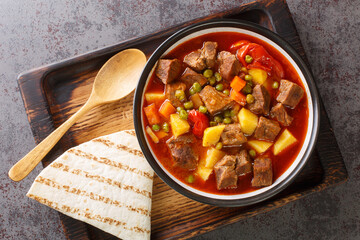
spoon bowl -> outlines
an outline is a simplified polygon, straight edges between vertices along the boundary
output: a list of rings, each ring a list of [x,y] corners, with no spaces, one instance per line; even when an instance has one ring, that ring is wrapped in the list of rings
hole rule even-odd
[[[146,62],[146,57],[143,52],[137,49],[128,49],[118,53],[108,60],[102,67],[95,78],[92,91],[90,96],[86,103],[72,116],[48,136],[24,157],[20,160],[10,169],[8,174],[11,179],[15,181],[19,181],[26,177],[47,154],[74,123],[87,112],[96,106],[120,100],[121,99],[131,93],[135,88],[137,84],[143,68]]]

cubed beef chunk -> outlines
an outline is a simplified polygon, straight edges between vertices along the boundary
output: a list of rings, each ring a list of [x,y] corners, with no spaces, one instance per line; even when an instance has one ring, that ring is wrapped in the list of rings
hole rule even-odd
[[[247,141],[246,137],[244,135],[241,131],[240,126],[239,124],[228,124],[230,125],[226,125],[221,135],[221,140],[224,146],[237,146],[241,145]]]
[[[207,78],[203,76],[204,75],[198,73],[194,71],[190,68],[186,68],[180,79],[180,81],[184,82],[186,84],[187,88],[189,88],[196,82],[197,82],[202,86],[206,84],[207,82]]]
[[[278,122],[273,120],[270,120],[266,118],[261,116],[259,119],[257,126],[255,130],[254,137],[257,139],[261,140],[274,141],[274,140],[281,130],[281,128]]]
[[[233,78],[235,76],[240,72],[241,66],[240,62],[236,59],[235,55],[230,53],[230,52],[225,51],[221,51],[218,55],[217,59],[219,62],[219,72],[224,79],[228,81],[231,81]]]
[[[278,103],[271,109],[270,114],[271,118],[273,118],[277,120],[279,122],[284,126],[289,126],[293,120],[293,116],[292,118],[287,112],[283,104],[279,103]]]
[[[158,62],[155,73],[158,78],[165,84],[167,84],[178,78],[181,72],[181,62],[177,59],[171,59],[173,60],[167,59],[160,59]]]
[[[205,69],[206,67],[206,60],[202,53],[202,50],[200,49],[197,50],[190,53],[185,56],[183,62],[187,64],[189,66],[196,71],[201,71]]]
[[[254,102],[248,105],[249,110],[256,114],[263,114],[265,115],[269,114],[270,102],[270,95],[266,88],[262,85],[256,85],[253,89],[253,90],[252,94],[254,98]]]
[[[177,138],[171,137],[167,142],[167,144],[170,150],[173,159],[175,163],[175,165],[179,166],[185,169],[194,170],[197,166],[198,160],[198,156],[194,151],[192,145],[195,139],[193,135],[191,134],[186,134],[184,135],[178,136]]]
[[[236,157],[232,155],[225,155],[223,158],[214,165],[214,170],[216,178],[217,188],[219,190],[229,188],[235,188],[237,187],[237,183],[238,177],[235,171]]]
[[[169,99],[173,106],[177,107],[182,106],[182,105],[181,101],[177,98],[176,99],[175,92],[177,90],[181,90],[185,91],[186,90],[186,86],[185,83],[179,82],[172,82],[174,83],[166,84],[166,88],[165,93],[167,99]]]
[[[304,90],[298,85],[297,84],[287,80],[281,80],[280,83],[279,93],[276,99],[279,102],[291,108],[295,108],[302,98],[304,94]]]
[[[202,50],[202,55],[204,56],[206,64],[207,67],[210,68],[214,67],[216,59],[217,49],[218,45],[217,42],[212,42],[208,41],[210,42],[204,42]]]
[[[263,157],[259,157],[254,160],[253,171],[254,176],[252,182],[252,186],[255,187],[259,187],[270,186],[272,183],[273,176],[272,167],[272,163],[270,158]]]
[[[199,94],[206,107],[211,115],[214,115],[230,108],[234,106],[235,102],[226,95],[218,91],[213,87],[206,85]]]
[[[252,165],[250,157],[247,151],[248,150],[242,150],[239,154],[235,155],[236,159],[236,166],[235,170],[237,175],[239,176],[247,174],[252,172]]]

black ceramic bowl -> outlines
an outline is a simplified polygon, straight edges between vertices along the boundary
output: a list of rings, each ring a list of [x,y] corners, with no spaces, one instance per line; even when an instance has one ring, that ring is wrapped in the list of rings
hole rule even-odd
[[[217,20],[193,25],[181,30],[171,36],[163,43],[158,48],[149,59],[142,73],[135,93],[134,104],[134,123],[137,137],[142,150],[147,160],[159,177],[171,187],[180,193],[194,200],[204,203],[213,205],[226,207],[250,205],[267,199],[278,193],[288,186],[300,172],[310,157],[315,145],[319,127],[319,102],[316,87],[311,73],[304,62],[294,49],[284,40],[276,34],[271,31],[256,24],[243,21],[233,20]],[[172,49],[182,43],[188,40],[201,35],[213,32],[237,32],[256,37],[266,42],[275,48],[287,58],[297,71],[305,88],[308,102],[309,113],[307,134],[303,145],[297,157],[293,163],[271,186],[258,189],[258,190],[248,193],[232,195],[220,195],[203,192],[181,182],[169,173],[156,158],[148,144],[143,125],[143,111],[142,113],[144,93],[150,77],[155,68],[158,60]]]

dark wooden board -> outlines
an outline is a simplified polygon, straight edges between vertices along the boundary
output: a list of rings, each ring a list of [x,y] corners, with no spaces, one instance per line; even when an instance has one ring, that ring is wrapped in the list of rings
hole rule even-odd
[[[114,54],[124,49],[132,47],[139,48],[149,57],[161,42],[177,30],[187,25],[207,20],[219,18],[227,18],[247,20],[264,26],[277,33],[290,43],[298,52],[307,63],[306,57],[286,2],[281,0],[255,2],[226,11],[207,16],[142,37],[128,40],[108,47],[56,63],[35,69],[20,75],[18,81],[27,114],[35,140],[37,144],[79,109],[89,96],[93,80],[100,67]],[[312,193],[320,191],[326,188],[346,181],[347,175],[345,166],[325,110],[321,103],[321,115],[320,132],[314,153],[302,172],[290,186],[279,194],[268,200],[248,207],[228,208],[221,208],[202,204],[191,200],[177,193],[156,177],[154,181],[152,216],[152,238],[157,239],[173,238],[184,239],[194,236],[263,212],[269,211]],[[43,161],[44,167],[67,149],[96,137],[125,129],[133,128],[132,115],[132,104],[133,94],[119,102],[99,107],[93,110],[72,127]],[[114,237],[100,230],[89,225],[60,214],[61,221],[66,235],[68,239],[115,239]]]

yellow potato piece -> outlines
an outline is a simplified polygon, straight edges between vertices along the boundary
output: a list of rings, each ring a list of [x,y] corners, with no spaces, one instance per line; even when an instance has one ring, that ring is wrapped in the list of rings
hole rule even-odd
[[[148,103],[152,103],[159,102],[165,100],[165,95],[162,93],[145,93],[145,98]]]
[[[253,78],[252,81],[257,84],[264,84],[267,78],[267,72],[261,69],[250,69],[248,70],[249,76],[250,74]]]
[[[240,123],[241,131],[246,134],[248,135],[252,135],[255,130],[257,126],[258,120],[258,116],[253,113],[250,110],[243,108],[239,111],[238,118]]]
[[[297,140],[288,130],[289,129],[285,129],[276,142],[275,142],[273,150],[274,154],[275,155],[279,154],[282,151],[288,147],[298,141]]]
[[[225,153],[215,148],[211,148],[207,150],[205,161],[205,167],[208,168],[213,169],[214,165],[225,155]]]
[[[173,135],[175,136],[175,138],[183,134],[188,132],[190,128],[190,127],[189,123],[185,120],[180,118],[181,117],[177,114],[171,114],[170,117],[170,123]]]
[[[225,127],[225,125],[217,125],[219,126],[210,127],[206,128],[204,132],[203,141],[203,146],[205,147],[214,145],[218,142],[223,131]]]
[[[158,143],[159,141],[159,139],[149,126],[147,126],[146,129],[146,131],[153,141],[154,143]]]
[[[270,146],[271,148],[272,143],[264,141],[256,140],[251,140],[247,142],[249,146],[256,150],[258,153],[262,153],[266,151]]]
[[[197,175],[205,181],[208,179],[213,170],[212,168],[206,168],[205,166],[199,165],[197,171],[196,170],[196,175]]]

